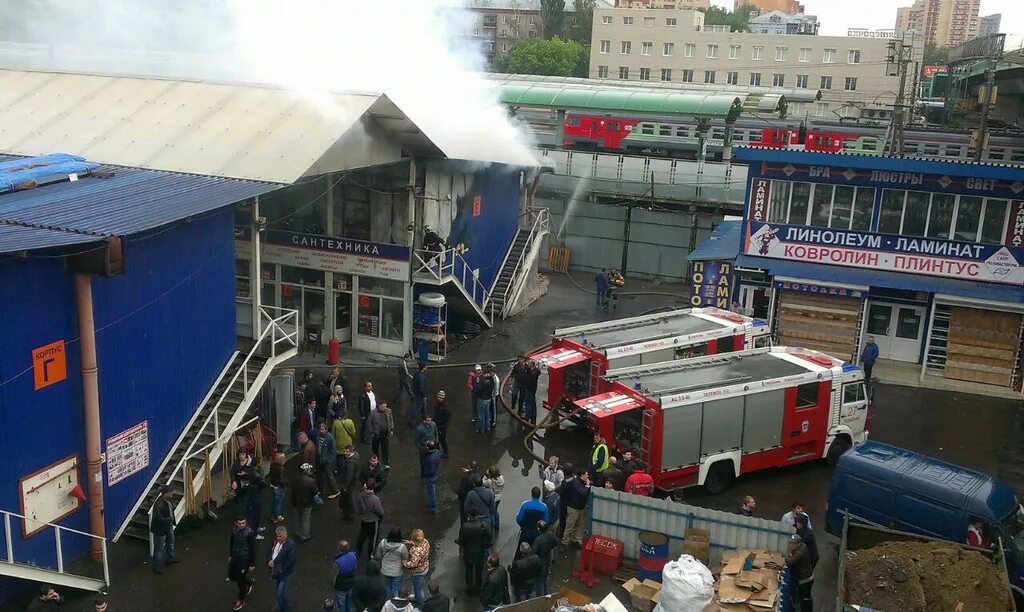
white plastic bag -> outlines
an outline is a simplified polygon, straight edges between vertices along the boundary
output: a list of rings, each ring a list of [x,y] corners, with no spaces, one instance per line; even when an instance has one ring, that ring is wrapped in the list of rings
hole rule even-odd
[[[675,561],[671,561],[664,566],[662,588],[660,594],[660,601],[654,612],[702,612],[711,602],[714,596],[714,579],[709,569],[694,557],[684,554]]]

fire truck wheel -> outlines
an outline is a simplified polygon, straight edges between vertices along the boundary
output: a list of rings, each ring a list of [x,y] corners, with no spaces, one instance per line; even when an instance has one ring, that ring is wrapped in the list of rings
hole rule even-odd
[[[840,456],[850,449],[851,445],[849,439],[845,436],[838,436],[830,446],[826,456],[826,462],[831,466],[835,466],[839,460]]]
[[[735,477],[733,465],[728,461],[720,461],[711,466],[705,480],[704,486],[707,491],[712,494],[719,494],[725,491],[732,483]]]

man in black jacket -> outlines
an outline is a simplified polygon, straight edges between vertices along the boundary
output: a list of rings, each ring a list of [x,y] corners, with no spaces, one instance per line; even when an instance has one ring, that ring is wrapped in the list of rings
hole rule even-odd
[[[465,523],[468,518],[464,510],[465,501],[468,494],[473,488],[474,480],[477,475],[479,466],[478,462],[474,460],[466,467],[462,468],[463,476],[460,482],[459,488],[457,492],[460,516],[460,524]]]
[[[460,546],[465,567],[465,580],[468,594],[473,595],[480,593],[483,569],[486,553],[492,542],[492,532],[481,516],[471,516],[462,524],[457,542]]]
[[[508,586],[509,582],[508,572],[501,565],[499,557],[495,555],[490,555],[487,560],[487,574],[480,595],[481,608],[486,612],[493,610],[498,606],[511,603]]]
[[[161,490],[161,496],[155,501],[150,526],[150,531],[154,537],[153,573],[163,574],[164,565],[175,564],[179,561],[175,556],[175,547],[174,530],[176,522],[171,502],[173,498],[173,488],[169,485],[162,485]]]
[[[290,612],[290,605],[288,595],[288,590],[295,566],[297,553],[295,542],[289,538],[287,529],[283,526],[278,526],[275,531],[275,539],[267,549],[267,566],[271,578],[275,584],[275,591],[279,612]]]
[[[446,393],[443,389],[437,392],[433,416],[433,420],[437,428],[438,436],[438,446],[442,453],[442,457],[449,458],[449,450],[447,442],[447,429],[451,420],[451,410],[446,401]]]
[[[358,494],[359,490],[357,478],[359,471],[358,463],[359,456],[352,445],[348,445],[340,452],[340,467],[338,479],[338,485],[341,491],[341,496],[339,500],[339,508],[341,509],[344,521],[353,521],[354,509],[354,496]]]
[[[522,405],[522,411],[525,418],[532,423],[536,423],[537,411],[536,397],[539,378],[541,373],[539,368],[534,360],[526,360],[523,371],[518,382],[519,390],[519,398]]]
[[[380,610],[388,599],[385,582],[380,573],[380,566],[377,561],[369,560],[366,566],[365,574],[356,578],[352,594],[353,604],[351,610]]]
[[[383,500],[383,491],[387,483],[388,471],[382,463],[377,455],[371,455],[367,463],[362,466],[359,475],[359,484],[362,485],[371,480],[375,483],[373,490],[379,499]]]
[[[539,596],[547,594],[548,580],[551,568],[553,551],[558,546],[558,539],[554,532],[548,528],[548,524],[543,521],[538,521],[537,525],[539,534],[533,541],[532,549],[542,561],[542,573],[541,577],[537,582],[537,589],[535,594]]]
[[[435,582],[430,582],[427,588],[428,592],[428,596],[421,607],[421,612],[451,612],[451,602],[448,596],[440,592],[440,586]]]
[[[540,558],[527,542],[523,542],[519,544],[518,558],[509,566],[508,571],[516,602],[524,601],[535,596],[538,584],[543,575],[543,566]]]
[[[246,596],[251,592],[254,581],[249,575],[255,568],[256,544],[256,533],[247,524],[247,518],[243,515],[238,515],[235,519],[229,542],[228,578],[238,585],[238,595],[233,605],[234,610],[242,609]]]
[[[315,481],[312,476],[313,468],[309,463],[303,463],[300,467],[300,473],[291,484],[290,489],[291,502],[298,511],[298,525],[296,530],[298,539],[303,542],[309,540],[311,536],[310,529],[310,523],[312,508],[314,504],[314,497],[319,493]]]
[[[521,393],[522,384],[524,381],[524,375],[527,368],[526,359],[523,354],[519,354],[515,363],[512,367],[509,374],[510,382],[511,407],[522,417],[524,415],[523,396]]]

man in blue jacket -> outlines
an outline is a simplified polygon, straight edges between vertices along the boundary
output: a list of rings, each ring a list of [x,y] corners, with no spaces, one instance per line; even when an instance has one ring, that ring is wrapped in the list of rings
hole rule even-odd
[[[608,296],[610,287],[606,269],[602,269],[599,273],[595,275],[595,280],[596,304],[598,308],[606,306],[608,302]]]
[[[349,604],[349,597],[354,586],[357,563],[357,555],[350,548],[348,540],[341,540],[338,545],[338,553],[334,560],[337,573],[334,581],[336,612],[347,612],[352,608]]]
[[[288,537],[287,529],[283,526],[278,526],[275,531],[275,539],[272,545],[267,549],[267,565],[271,578],[275,584],[275,589],[279,612],[290,612],[290,603],[288,597],[288,589],[294,570],[296,559],[296,543]]]
[[[423,475],[428,498],[427,508],[433,514],[436,510],[436,483],[440,469],[441,459],[440,453],[436,448],[436,441],[429,441],[427,444],[427,451],[424,463],[424,470]]]
[[[864,367],[865,377],[865,382],[870,382],[872,378],[872,372],[875,362],[879,356],[879,347],[875,343],[875,339],[873,335],[868,335],[863,349],[861,355],[861,361]]]
[[[548,508],[541,499],[541,491],[539,487],[533,487],[531,491],[531,499],[523,502],[517,514],[516,521],[521,528],[519,542],[526,542],[532,544],[538,533],[537,523],[540,521],[549,522]]]

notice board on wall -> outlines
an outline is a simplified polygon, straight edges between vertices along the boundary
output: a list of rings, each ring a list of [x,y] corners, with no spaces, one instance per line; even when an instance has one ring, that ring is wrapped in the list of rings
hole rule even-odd
[[[106,448],[106,459],[108,486],[111,486],[144,469],[149,466],[148,421],[144,421],[107,439]]]
[[[73,455],[47,466],[21,479],[19,484],[22,514],[26,517],[22,525],[22,536],[27,538],[47,528],[46,523],[54,523],[76,511],[81,503],[78,498],[69,493],[79,484],[79,460],[77,455]]]

